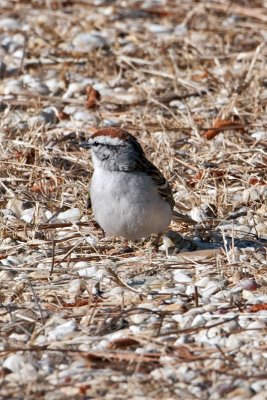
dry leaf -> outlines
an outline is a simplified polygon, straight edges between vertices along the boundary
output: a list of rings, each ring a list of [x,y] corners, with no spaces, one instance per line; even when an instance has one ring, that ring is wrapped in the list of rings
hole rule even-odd
[[[87,86],[86,89],[87,99],[85,105],[85,107],[89,109],[90,108],[95,108],[97,105],[98,107],[98,102],[100,101],[101,97],[99,92],[92,87],[94,86]]]
[[[237,130],[244,134],[245,130],[244,126],[240,123],[235,122],[230,120],[218,119],[216,119],[214,123],[212,128],[208,129],[203,135],[205,138],[209,140],[213,138],[221,132],[223,131],[230,130]]]

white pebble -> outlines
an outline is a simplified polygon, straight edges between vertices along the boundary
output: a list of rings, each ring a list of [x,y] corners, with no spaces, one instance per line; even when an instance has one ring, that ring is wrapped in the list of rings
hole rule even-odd
[[[267,195],[267,188],[266,186],[262,186],[258,188],[249,188],[244,190],[243,193],[243,200],[244,202],[253,201],[257,201],[262,199],[262,200],[266,199]]]
[[[166,26],[158,24],[149,24],[147,27],[148,31],[153,32],[151,33],[162,34],[171,33],[172,31],[172,29]]]
[[[255,280],[256,279],[243,279],[238,282],[237,287],[250,291],[252,291],[256,290],[259,286]]]
[[[246,327],[245,331],[248,335],[258,337],[262,336],[263,332],[262,331],[266,329],[266,323],[262,320],[257,320],[249,323]]]
[[[186,288],[185,294],[188,296],[190,296],[194,294],[195,294],[195,286],[193,285],[188,285]]]
[[[195,286],[201,288],[205,288],[208,284],[210,280],[210,278],[208,277],[203,277],[195,281]]]
[[[21,261],[18,257],[10,255],[7,257],[7,259],[11,266],[12,265],[17,265],[21,263]]]
[[[256,299],[255,295],[250,291],[252,290],[243,290],[242,293],[243,300],[244,299],[250,302],[254,302]]]
[[[15,94],[19,94],[21,93],[23,89],[22,88],[21,82],[20,82],[17,80],[10,80],[6,82],[5,83],[4,90],[4,94],[6,95]]]
[[[263,140],[267,139],[267,131],[265,130],[261,131],[257,131],[251,134],[252,137],[257,140]]]
[[[2,366],[10,371],[15,372],[19,372],[25,363],[25,360],[23,356],[19,354],[12,354],[6,358],[2,365]]]
[[[179,271],[178,271],[174,273],[173,277],[174,281],[181,283],[192,283],[192,278],[188,275]]]
[[[77,269],[86,268],[90,266],[90,263],[89,263],[85,261],[80,261],[75,263],[74,263],[73,267]]]
[[[206,323],[206,319],[201,315],[197,315],[192,322],[191,326],[194,327],[204,326]]]
[[[2,18],[0,21],[0,30],[9,31],[17,31],[21,28],[19,23],[17,19],[11,18]]]
[[[148,319],[149,318],[149,314],[147,313],[141,312],[143,313],[137,313],[129,316],[129,318],[132,324],[138,325],[142,323]]]
[[[104,270],[95,266],[92,267],[86,268],[84,268],[79,270],[78,273],[81,277],[93,278],[94,281],[102,281],[104,276]]]
[[[211,280],[203,290],[203,294],[202,292],[203,297],[209,298],[211,295],[219,291],[221,288],[220,284],[218,282],[214,281]]]
[[[81,82],[74,82],[70,83],[67,90],[62,97],[64,98],[68,98],[71,97],[75,94],[79,94],[84,90],[86,86],[92,84],[92,81],[87,79],[85,79]],[[76,107],[78,106],[68,105],[64,107],[64,112],[69,115],[73,114],[78,108]]]
[[[198,206],[193,207],[190,213],[191,218],[200,223],[202,221],[212,217],[214,215],[214,211],[212,207],[212,206],[207,203],[203,203]]]
[[[83,281],[80,279],[75,279],[70,282],[68,287],[68,291],[70,295],[76,297],[77,295],[78,297],[81,292],[83,284]]]
[[[260,223],[255,226],[255,230],[256,232],[259,236],[261,238],[267,239],[267,224],[263,223]]]
[[[238,334],[231,334],[226,340],[226,346],[229,350],[234,349],[236,349],[240,347],[241,343],[241,341]]]
[[[23,334],[11,333],[13,334],[9,335],[9,339],[14,340],[16,342],[24,342],[26,343],[29,339],[29,335],[27,334]]]
[[[84,52],[89,52],[97,48],[105,47],[108,43],[107,39],[99,32],[97,31],[92,31],[90,32],[82,32],[76,35],[72,41],[72,45],[73,45],[75,51]]]
[[[29,208],[27,209],[22,211],[21,220],[25,221],[26,223],[30,223],[32,222],[35,211],[35,208]]]
[[[73,114],[73,119],[76,121],[87,122],[94,122],[96,121],[96,117],[90,112],[89,111],[79,110]]]
[[[81,214],[79,208],[74,208],[67,210],[58,214],[57,218],[60,220],[63,220],[75,223],[76,222],[78,222],[81,217]]]
[[[71,319],[71,320],[68,321],[60,325],[53,329],[48,332],[48,337],[53,340],[61,340],[67,335],[73,332],[77,329],[77,325],[76,321]]]

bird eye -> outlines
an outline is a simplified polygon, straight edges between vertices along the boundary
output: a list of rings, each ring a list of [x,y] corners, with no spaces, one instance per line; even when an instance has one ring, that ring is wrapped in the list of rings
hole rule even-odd
[[[99,146],[99,142],[95,141],[92,145],[95,147]]]

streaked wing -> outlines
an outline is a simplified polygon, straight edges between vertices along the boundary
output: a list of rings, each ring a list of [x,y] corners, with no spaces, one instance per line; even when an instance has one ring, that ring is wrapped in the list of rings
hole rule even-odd
[[[143,171],[145,170],[147,175],[150,176],[156,185],[159,193],[162,198],[169,203],[170,206],[173,210],[175,203],[173,197],[171,188],[168,182],[156,166],[155,166],[144,156],[140,158],[139,158],[136,166],[139,170]]]

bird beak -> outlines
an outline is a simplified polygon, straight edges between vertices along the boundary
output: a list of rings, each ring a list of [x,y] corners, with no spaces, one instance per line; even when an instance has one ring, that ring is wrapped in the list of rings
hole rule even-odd
[[[80,146],[78,147],[89,148],[92,146],[86,141],[82,142],[78,145]]]

